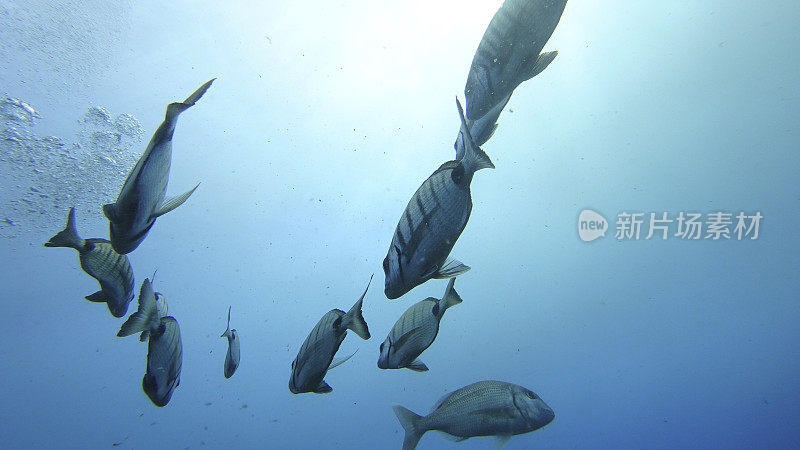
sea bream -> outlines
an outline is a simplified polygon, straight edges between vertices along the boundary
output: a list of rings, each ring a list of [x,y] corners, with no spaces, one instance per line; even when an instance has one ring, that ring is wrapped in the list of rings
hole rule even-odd
[[[147,366],[146,373],[143,377],[142,384],[144,392],[155,405],[161,407],[165,406],[170,400],[175,388],[180,385],[180,378],[182,363],[182,343],[178,323],[173,316],[161,317],[158,328],[151,329],[148,341]]]
[[[228,348],[224,365],[224,374],[225,378],[230,378],[235,372],[238,367],[240,360],[240,343],[237,330],[230,328],[230,317],[231,307],[229,307],[226,331],[220,337],[226,337],[228,341]]]
[[[162,294],[154,293],[150,279],[145,279],[140,289],[138,310],[124,322],[116,336],[122,337],[141,332],[140,341],[148,340],[147,368],[142,383],[144,392],[156,406],[163,407],[168,403],[174,390],[180,383],[180,375],[182,364],[182,345],[179,327],[174,317],[166,316],[167,310],[166,302]]]
[[[78,236],[75,217],[75,209],[73,206],[69,212],[65,229],[54,236],[43,245],[47,247],[69,247],[78,251],[81,268],[88,274],[97,280],[100,286],[100,290],[84,298],[90,301],[106,303],[111,314],[115,317],[123,317],[127,312],[128,306],[134,296],[134,276],[128,258],[123,254],[115,252],[110,242],[103,239],[83,239]]]
[[[359,299],[347,313],[338,309],[331,310],[322,317],[305,340],[291,366],[292,371],[289,383],[289,390],[295,394],[310,392],[319,393],[328,393],[333,390],[324,380],[327,371],[346,361],[351,355],[342,360],[332,364],[333,358],[345,337],[348,328],[365,340],[370,338],[369,330],[361,311],[362,304],[372,279],[372,275],[367,287]]]
[[[557,51],[541,52],[553,33],[563,13],[567,0],[506,0],[494,16],[484,34],[472,61],[465,88],[467,121],[472,135],[477,145],[483,145],[493,134],[497,126],[497,120],[515,89],[523,82],[541,73],[556,57]],[[460,133],[455,142],[456,157],[461,159],[464,149],[464,143]]]
[[[531,432],[546,426],[554,419],[554,412],[537,394],[521,386],[501,381],[481,381],[469,385],[446,395],[436,403],[431,413],[426,416],[421,416],[399,405],[392,407],[405,432],[403,450],[413,450],[425,432],[435,430],[448,434],[458,441],[480,436],[494,436],[498,438],[500,446],[504,445],[511,436]]]
[[[176,197],[165,198],[171,164],[172,140],[179,114],[195,104],[212,84],[214,78],[204,84],[184,101],[169,104],[166,111],[165,119],[156,130],[143,154],[129,174],[115,203],[103,205],[103,212],[110,223],[110,240],[117,253],[126,254],[134,250],[144,239],[158,217],[173,210],[185,202],[198,186]]]
[[[440,322],[446,309],[462,302],[460,297],[454,288],[455,278],[451,278],[448,283],[442,299],[430,297],[409,307],[397,321],[380,347],[380,354],[377,366],[382,369],[393,369],[408,368],[415,371],[427,371],[428,367],[422,362],[417,359],[436,339],[439,329]]]
[[[474,174],[478,169],[495,168],[488,155],[472,140],[460,102],[456,99],[457,106],[462,125],[461,130],[466,144],[464,158],[446,162],[425,180],[409,201],[395,231],[386,257],[383,262],[385,277],[385,295],[390,299],[398,298],[417,286],[432,278],[451,278],[466,272],[470,268],[456,260],[448,260],[449,254],[464,229],[471,214],[472,204],[470,185]]]

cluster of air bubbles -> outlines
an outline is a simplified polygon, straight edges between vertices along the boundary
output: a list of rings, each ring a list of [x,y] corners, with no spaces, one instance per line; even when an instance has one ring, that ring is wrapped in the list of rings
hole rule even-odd
[[[114,201],[129,170],[133,167],[141,153],[142,129],[140,123],[131,115],[121,114],[114,118],[102,107],[90,107],[78,124],[76,136],[78,142],[68,142],[58,137],[37,135],[33,130],[40,115],[32,106],[18,99],[5,97],[0,99],[0,119],[3,125],[0,134],[0,237],[17,237],[27,232],[49,232],[63,228],[67,210],[73,205],[80,211],[97,213],[102,204]]]

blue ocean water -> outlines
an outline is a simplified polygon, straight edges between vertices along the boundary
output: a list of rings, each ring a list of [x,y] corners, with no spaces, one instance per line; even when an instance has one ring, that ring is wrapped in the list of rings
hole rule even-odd
[[[447,311],[436,341],[422,356],[430,372],[377,369],[378,347],[397,318],[415,301],[443,295],[446,280],[431,280],[397,300],[385,299],[381,264],[406,201],[432,171],[452,156],[459,123],[453,96],[461,97],[473,54],[500,1],[324,2],[117,2],[0,1],[0,94],[4,94],[0,171],[0,281],[2,285],[0,441],[8,448],[400,448],[404,434],[390,406],[397,403],[423,414],[444,394],[479,380],[498,379],[522,385],[538,393],[557,414],[544,429],[512,438],[506,448],[797,448],[800,444],[800,333],[798,209],[800,86],[797,2],[569,2],[546,49],[560,51],[551,66],[515,91],[491,140],[483,146],[498,168],[478,172],[472,183],[473,213],[451,255],[473,267],[455,284],[464,302]],[[98,289],[70,249],[46,249],[41,245],[64,226],[68,207],[75,205],[82,237],[108,237],[108,225],[99,206],[112,200],[171,102],[181,100],[212,76],[218,79],[198,104],[181,115],[175,134],[169,195],[201,185],[185,205],[159,219],[143,244],[129,256],[138,284],[158,269],[156,284],[181,326],[183,349],[182,381],[166,408],[156,408],[141,391],[147,346],[134,338],[114,337],[122,321],[82,298]],[[375,272],[363,309],[373,337],[365,342],[350,333],[339,354],[359,353],[326,376],[333,393],[292,395],[287,388],[291,363],[307,334],[326,310],[351,307]],[[686,240],[676,236],[679,213],[731,213],[730,238]],[[242,364],[230,380],[223,378],[227,306],[242,343]],[[589,243],[580,240],[578,217],[587,208],[606,218],[607,235]],[[491,437],[453,443],[429,432],[418,448],[492,448]],[[622,213],[643,213],[644,224],[639,239],[614,236]],[[734,229],[737,214],[761,215],[757,239],[737,238]],[[668,239],[647,238],[650,212],[671,218]]]

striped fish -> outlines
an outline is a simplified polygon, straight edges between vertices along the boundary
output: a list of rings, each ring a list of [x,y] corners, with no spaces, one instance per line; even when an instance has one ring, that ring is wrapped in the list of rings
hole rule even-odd
[[[168,316],[160,318],[158,327],[151,329],[148,342],[147,365],[146,373],[143,378],[142,385],[144,391],[148,397],[156,406],[163,407],[169,402],[174,390],[180,383],[180,376],[182,365],[182,343],[178,323],[174,317]]]
[[[462,302],[460,297],[453,287],[456,278],[450,278],[444,295],[441,300],[430,297],[415,304],[408,308],[391,329],[386,339],[380,346],[380,355],[377,366],[382,369],[393,369],[408,368],[412,370],[421,372],[429,370],[427,366],[417,359],[434,341],[438,333],[440,322],[446,309]]]
[[[176,197],[165,198],[171,164],[172,146],[172,139],[179,114],[195,104],[212,84],[214,78],[204,84],[185,100],[168,105],[165,118],[152,137],[146,149],[128,176],[115,203],[103,205],[103,212],[110,223],[110,240],[116,252],[126,254],[136,249],[144,239],[158,217],[173,210],[185,202],[198,186]]]
[[[431,430],[443,432],[453,437],[458,441],[480,436],[494,436],[498,438],[500,446],[504,445],[511,436],[531,432],[548,425],[554,418],[554,412],[544,401],[533,392],[525,388],[514,384],[498,381],[481,381],[449,393],[438,402],[428,416],[420,416],[399,405],[394,405],[394,411],[405,431],[403,450],[413,450],[424,433]]]
[[[566,0],[506,0],[494,16],[483,36],[474,56],[465,86],[466,114],[470,131],[477,145],[483,145],[493,134],[497,126],[497,119],[518,85],[542,72],[557,55],[557,51],[540,53],[557,26],[566,4]],[[464,142],[459,134],[455,144],[457,159],[464,153]]]
[[[385,295],[390,299],[398,298],[415,287],[432,278],[450,278],[466,272],[470,268],[457,260],[448,260],[448,256],[467,223],[472,209],[470,186],[474,174],[477,170],[495,167],[488,156],[472,139],[460,103],[456,100],[466,144],[465,156],[459,160],[445,162],[425,180],[409,201],[395,231],[386,257],[383,262],[385,277]]]
[[[331,393],[332,389],[324,380],[327,371],[345,362],[351,355],[340,361],[332,363],[334,357],[346,335],[347,328],[351,330],[365,340],[370,338],[368,327],[362,315],[361,309],[363,301],[372,279],[371,277],[367,287],[359,299],[347,313],[338,309],[331,310],[321,318],[304,342],[291,366],[292,372],[289,384],[290,391],[295,394],[308,392],[321,393]]]
[[[224,374],[225,378],[230,378],[235,372],[238,367],[240,359],[240,343],[236,329],[230,329],[230,313],[231,309],[229,305],[228,319],[227,322],[227,327],[225,331],[221,336],[228,338],[228,350],[226,356],[224,367]]]
[[[79,254],[80,265],[85,272],[97,280],[100,286],[100,290],[84,298],[90,301],[106,303],[111,314],[115,317],[123,317],[127,312],[128,306],[134,295],[134,276],[127,256],[116,253],[109,241],[102,239],[81,239],[77,233],[75,218],[75,207],[69,210],[66,227],[43,245],[47,247],[68,247],[77,250]]]

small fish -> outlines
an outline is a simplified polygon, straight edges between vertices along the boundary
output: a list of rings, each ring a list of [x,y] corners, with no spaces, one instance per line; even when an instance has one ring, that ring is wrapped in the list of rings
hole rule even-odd
[[[165,118],[152,137],[145,151],[129,174],[115,203],[103,205],[103,212],[110,223],[110,240],[116,251],[121,254],[131,253],[142,242],[157,218],[173,210],[185,202],[198,186],[176,197],[165,199],[171,163],[172,147],[172,139],[179,114],[195,104],[212,84],[214,78],[204,84],[185,100],[168,105]]]
[[[228,341],[228,349],[225,360],[224,371],[225,378],[230,378],[234,373],[238,367],[240,359],[240,343],[236,329],[230,329],[230,315],[231,307],[229,307],[227,326],[226,330],[220,337],[227,337]]]
[[[69,247],[78,251],[80,263],[83,270],[98,281],[100,290],[84,298],[93,302],[105,302],[109,310],[114,317],[123,317],[127,312],[128,306],[134,296],[134,276],[127,256],[116,253],[109,241],[102,239],[81,239],[77,233],[74,206],[69,211],[66,227],[43,245],[47,247]]]
[[[567,0],[506,0],[490,22],[475,53],[465,86],[466,114],[470,131],[477,145],[483,145],[493,134],[497,126],[497,119],[516,88],[523,82],[541,73],[556,57],[557,51],[541,52],[554,31],[563,13]],[[460,133],[455,144],[457,159],[461,158],[465,149],[462,135]]]
[[[163,407],[169,402],[175,388],[180,385],[180,375],[182,364],[182,344],[178,323],[174,317],[167,316],[160,319],[158,327],[150,330],[147,358],[147,369],[142,381],[142,386],[145,393],[156,406]]]
[[[362,304],[372,279],[372,275],[367,287],[359,299],[347,313],[338,309],[331,310],[322,317],[305,340],[291,366],[292,372],[289,382],[289,390],[295,394],[308,392],[321,393],[331,393],[332,389],[324,380],[327,371],[341,364],[353,356],[351,355],[338,362],[332,363],[334,357],[346,335],[348,328],[365,340],[370,338],[369,330],[361,311]]]
[[[453,287],[456,278],[450,278],[444,295],[441,300],[430,297],[415,304],[408,308],[398,320],[390,331],[386,339],[380,346],[380,355],[377,366],[382,369],[392,369],[407,368],[420,372],[427,371],[428,367],[422,362],[417,359],[434,341],[438,333],[440,322],[446,309],[463,301]]]
[[[495,168],[489,157],[473,140],[468,129],[460,102],[456,99],[466,146],[464,157],[459,160],[445,162],[427,179],[413,195],[400,219],[395,231],[386,257],[383,262],[385,277],[385,295],[390,299],[398,298],[417,286],[432,278],[451,278],[468,271],[469,267],[456,260],[448,260],[449,254],[464,229],[471,214],[472,204],[470,185],[474,174],[478,169]]]
[[[449,435],[458,441],[480,436],[496,436],[501,447],[507,442],[511,436],[531,432],[548,425],[554,418],[554,412],[544,401],[533,392],[525,388],[514,384],[498,381],[479,381],[448,394],[438,401],[429,415],[421,416],[399,405],[392,407],[405,432],[403,450],[413,450],[424,433],[431,430],[439,431]]]

